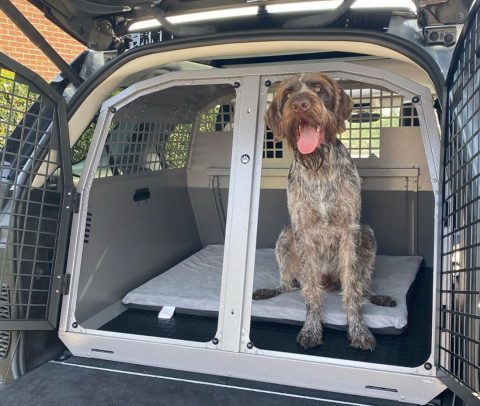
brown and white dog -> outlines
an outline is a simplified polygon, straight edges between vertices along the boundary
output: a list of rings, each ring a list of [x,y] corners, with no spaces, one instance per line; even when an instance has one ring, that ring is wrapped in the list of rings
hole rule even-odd
[[[337,137],[345,128],[345,121],[352,111],[352,101],[336,82],[324,74],[310,73],[292,77],[282,82],[267,111],[265,119],[276,140],[286,140],[294,152],[294,159],[288,175],[287,197],[291,224],[283,229],[277,241],[275,251],[281,274],[281,285],[274,289],[259,289],[252,295],[255,300],[267,299],[282,293],[301,288],[306,304],[306,319],[296,341],[304,348],[311,348],[322,344],[321,310],[323,293],[337,286],[342,287],[344,306],[347,315],[349,339],[353,347],[372,351],[376,344],[375,338],[365,325],[361,313],[361,305],[365,298],[380,306],[395,306],[393,299],[387,296],[374,295],[369,291],[376,251],[376,243],[373,231],[369,226],[360,224],[360,178],[354,163],[347,150]]]

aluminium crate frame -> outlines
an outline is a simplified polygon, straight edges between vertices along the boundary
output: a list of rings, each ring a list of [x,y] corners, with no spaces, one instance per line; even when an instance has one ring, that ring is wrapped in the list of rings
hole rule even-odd
[[[264,127],[263,115],[267,99],[267,81],[274,82],[292,74],[321,71],[342,79],[351,79],[385,87],[411,100],[417,110],[435,200],[434,261],[434,274],[438,275],[439,223],[441,200],[439,184],[440,162],[440,138],[431,92],[417,83],[383,70],[347,63],[310,63],[306,64],[169,73],[134,84],[103,103],[78,189],[81,196],[79,213],[73,215],[67,271],[71,276],[70,294],[64,297],[59,332],[60,337],[74,355],[193,371],[326,390],[334,389],[347,393],[415,403],[426,403],[446,388],[437,378],[434,359],[436,316],[432,317],[432,350],[428,360],[429,368],[421,366],[410,368],[264,350],[252,347],[249,338],[253,278],[262,160],[262,151]],[[82,327],[75,318],[75,310],[90,189],[112,119],[116,111],[139,97],[174,86],[206,84],[230,84],[236,88],[236,105],[229,192],[229,200],[218,326],[215,342],[204,343],[95,330]],[[437,297],[433,294],[433,312],[437,309]],[[437,291],[438,278],[434,277],[433,292]]]

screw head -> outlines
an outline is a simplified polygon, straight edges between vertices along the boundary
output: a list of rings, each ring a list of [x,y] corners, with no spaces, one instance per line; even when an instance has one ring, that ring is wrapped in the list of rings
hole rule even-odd
[[[110,108],[110,112],[115,113],[116,113],[117,109],[116,111],[116,108],[112,107]]]
[[[247,344],[247,348],[250,349],[252,349],[254,346],[252,342],[248,342]]]
[[[250,156],[247,154],[245,154],[241,156],[241,163],[243,164],[247,164],[250,160]]]
[[[270,80],[266,80],[265,82],[265,86],[268,87],[272,86],[271,85],[271,81]]]
[[[76,322],[72,323],[72,327],[75,328],[79,327],[78,326],[78,324],[79,323]]]
[[[412,99],[412,103],[416,103],[415,104],[419,102],[420,100],[420,98],[418,96],[414,96]]]
[[[219,342],[218,337],[217,339],[216,337],[212,339],[212,343],[215,345],[218,345]]]
[[[431,370],[432,368],[432,364],[428,362],[424,364],[424,368],[427,370]]]
[[[239,88],[240,86],[240,82],[236,81],[235,83],[234,81],[234,88]]]

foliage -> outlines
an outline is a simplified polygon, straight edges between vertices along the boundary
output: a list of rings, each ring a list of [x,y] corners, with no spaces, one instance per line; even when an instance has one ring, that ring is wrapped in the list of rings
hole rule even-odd
[[[28,85],[20,83],[16,77],[15,73],[1,67],[0,72],[0,149],[4,146],[6,141],[31,106],[38,98],[39,94],[33,91]]]
[[[95,128],[95,123],[91,122],[89,126],[85,130],[83,134],[82,134],[74,145],[71,150],[71,159],[73,165],[85,159],[89,149],[94,132]]]
[[[93,135],[95,130],[96,123],[94,119],[85,130],[74,145],[71,150],[71,156],[72,164],[75,164],[85,159],[89,149]],[[112,97],[121,92],[123,90],[120,88],[116,88],[111,94]]]
[[[173,132],[169,136],[165,146],[165,159],[167,163],[167,167],[170,169],[179,168],[183,168],[187,167],[193,124],[177,124]]]
[[[199,132],[214,132],[218,114],[220,113],[220,105],[214,105],[208,112],[204,113],[200,116],[200,119]]]

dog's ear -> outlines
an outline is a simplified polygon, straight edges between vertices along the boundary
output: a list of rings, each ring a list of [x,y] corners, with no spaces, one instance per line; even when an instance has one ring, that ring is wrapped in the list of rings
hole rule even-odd
[[[281,114],[276,97],[274,97],[267,110],[265,116],[265,122],[272,132],[274,137],[274,141],[281,141],[284,137],[282,123],[282,118]]]
[[[352,111],[353,106],[353,102],[351,98],[347,95],[345,91],[338,86],[337,92],[336,115],[338,123],[337,124],[337,130],[339,134],[342,133],[346,130],[345,124],[345,120],[349,117]]]

